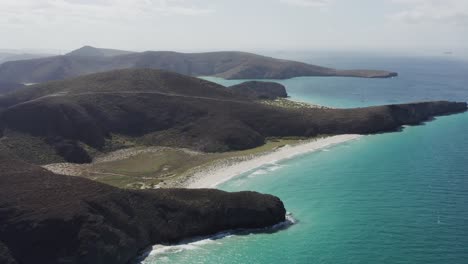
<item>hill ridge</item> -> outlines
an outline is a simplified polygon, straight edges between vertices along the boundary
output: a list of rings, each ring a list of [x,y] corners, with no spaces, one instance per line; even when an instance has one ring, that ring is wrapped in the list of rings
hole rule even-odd
[[[37,59],[9,62],[0,65],[0,81],[5,81],[21,83],[34,83],[65,79],[78,76],[118,69],[133,68],[148,68],[165,70],[193,76],[215,76],[227,79],[285,79],[302,76],[341,76],[371,78],[386,78],[398,75],[394,72],[375,70],[338,70],[309,64],[301,62],[274,58],[246,52],[222,51],[199,53],[184,53],[169,51],[151,51],[130,53],[113,56],[104,56],[99,53],[110,50],[86,47],[64,55]],[[70,54],[80,54],[80,52],[95,54],[91,56],[70,56]]]
[[[64,55],[67,56],[97,56],[110,57],[129,54],[133,53],[135,52],[122,50],[114,49],[106,49],[93,47],[93,46],[86,45],[78,49],[72,51]]]
[[[148,146],[161,146],[180,147],[209,152],[220,152],[253,148],[264,144],[268,137],[313,137],[318,135],[365,134],[398,130],[403,125],[418,124],[435,116],[466,111],[467,103],[443,102],[430,102],[348,109],[288,108],[265,104],[252,100],[244,93],[236,93],[227,88],[205,80],[164,71],[148,69],[127,69],[89,75],[62,81],[56,81],[25,88],[0,97],[0,145],[0,152],[15,153],[31,162],[47,162],[48,158],[57,155],[69,162],[90,162],[93,151],[105,151],[113,148],[116,138],[121,136]],[[43,149],[49,149],[50,156],[40,160]],[[27,140],[29,144],[18,144]],[[31,155],[35,151],[39,154]]]

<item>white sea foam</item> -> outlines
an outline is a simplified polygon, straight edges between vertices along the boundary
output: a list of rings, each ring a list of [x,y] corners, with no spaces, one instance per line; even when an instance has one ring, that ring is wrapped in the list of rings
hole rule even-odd
[[[272,166],[267,168],[268,171],[271,172],[275,171],[283,167],[283,166],[275,164],[275,165]]]
[[[260,169],[255,171],[250,175],[258,175],[267,174],[268,172],[269,171],[262,169]]]
[[[224,239],[244,235],[248,235],[256,233],[268,232],[272,232],[284,229],[289,227],[298,222],[292,215],[292,214],[288,212],[285,217],[287,217],[285,221],[277,224],[270,227],[258,229],[244,229],[234,230],[223,232],[218,233],[212,236],[206,237],[201,237],[195,238],[188,240],[182,241],[181,243],[173,245],[154,245],[147,253],[142,256],[142,258],[146,258],[146,260],[142,259],[137,263],[143,264],[147,263],[151,263],[152,260],[156,259],[160,262],[166,262],[170,260],[168,256],[186,251],[197,250],[204,250],[207,245],[222,244],[221,240]],[[145,261],[148,260],[149,262]]]

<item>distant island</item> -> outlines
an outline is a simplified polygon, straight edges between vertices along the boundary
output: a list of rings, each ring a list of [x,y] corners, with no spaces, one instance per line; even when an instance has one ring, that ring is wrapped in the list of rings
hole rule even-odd
[[[388,78],[398,76],[396,72],[360,69],[352,70],[338,70],[294,61],[277,59],[244,52],[231,51],[199,53],[181,53],[166,51],[159,51],[135,52],[96,48],[86,46],[65,55],[26,60],[6,62],[0,65],[0,81],[19,83],[40,83],[55,80],[62,80],[72,77],[118,69],[131,68],[145,68],[166,70],[192,76],[214,76],[227,79],[285,79],[303,76],[334,76],[372,78]]]

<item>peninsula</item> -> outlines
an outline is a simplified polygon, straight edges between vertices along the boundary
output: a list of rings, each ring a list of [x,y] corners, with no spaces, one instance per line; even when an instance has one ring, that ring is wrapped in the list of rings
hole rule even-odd
[[[356,69],[352,70],[340,70],[308,64],[300,62],[273,58],[244,52],[231,51],[198,53],[183,53],[164,51],[132,52],[97,48],[86,46],[65,55],[18,61],[7,62],[0,65],[0,81],[20,83],[40,83],[55,80],[60,80],[88,74],[128,68],[147,68],[165,70],[192,76],[214,76],[229,79],[285,79],[303,76],[333,76],[375,78],[386,78],[398,76],[396,72],[377,70]]]
[[[227,193],[222,191],[205,189],[201,190],[167,189],[139,191],[123,190],[83,178],[58,175],[34,165],[0,155],[0,263],[16,264],[25,263],[102,263],[125,264],[133,260],[149,246],[162,243],[174,243],[186,238],[210,235],[224,230],[264,228],[285,221],[286,212],[282,202],[277,197],[251,192]]]

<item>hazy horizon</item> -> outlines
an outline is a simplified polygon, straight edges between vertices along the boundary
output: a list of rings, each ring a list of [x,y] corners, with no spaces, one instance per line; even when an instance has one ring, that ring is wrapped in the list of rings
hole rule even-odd
[[[455,56],[467,56],[468,30],[468,0],[364,0],[358,5],[342,0],[257,0],[253,1],[175,0],[150,1],[146,0],[93,0],[3,0],[0,12],[0,34],[9,41],[2,43],[0,49],[28,49],[65,52],[87,45],[98,47],[138,51],[153,50],[200,51],[216,50],[315,51],[323,50],[336,51],[438,55],[451,50]]]
[[[156,49],[137,50],[127,49],[120,49],[123,50],[133,52],[158,51],[171,51],[185,53],[199,53],[206,52],[229,51],[235,51],[246,52],[283,59],[302,61],[306,58],[312,59],[314,58],[353,58],[357,57],[364,58],[379,58],[390,57],[413,58],[436,58],[452,60],[468,61],[468,53],[457,53],[447,54],[443,51],[424,52],[418,51],[405,51],[373,50],[345,50],[335,49],[337,50],[323,49],[295,50],[281,49],[239,49],[235,50],[223,49],[164,49],[160,50]],[[0,54],[20,55],[25,54],[33,54],[50,56],[63,55],[83,47],[83,46],[68,50],[44,49],[8,49],[0,48]],[[99,47],[91,46],[96,48],[115,49],[112,47]],[[313,59],[312,61],[308,63],[314,63]],[[323,64],[325,62],[319,62]]]

